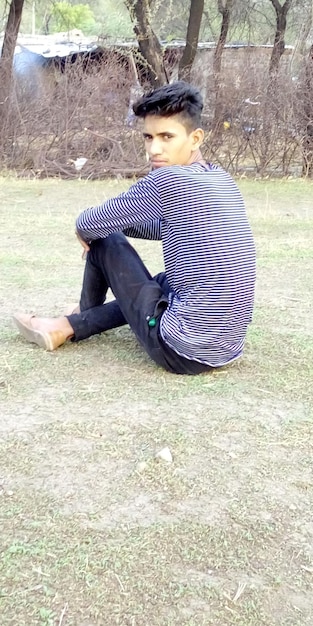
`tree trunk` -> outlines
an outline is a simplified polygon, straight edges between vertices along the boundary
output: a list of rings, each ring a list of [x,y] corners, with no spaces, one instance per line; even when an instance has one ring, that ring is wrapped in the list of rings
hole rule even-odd
[[[168,82],[164,66],[162,48],[158,39],[152,28],[151,23],[150,6],[151,0],[126,0],[126,5],[129,11],[131,19],[134,24],[134,32],[138,42],[138,46],[141,54],[146,63],[146,67],[148,80],[152,87],[158,87]]]
[[[220,83],[222,63],[222,56],[228,33],[230,21],[230,15],[234,0],[218,0],[218,9],[222,16],[222,21],[219,38],[217,44],[214,54],[213,63],[213,72],[215,95],[215,106],[213,124],[213,133],[215,138],[217,138],[221,132],[223,120],[223,95]]]
[[[303,150],[303,175],[313,179],[313,46],[312,44],[307,58],[305,76],[305,81],[301,99],[304,99],[304,120],[305,122],[304,127]]]
[[[3,78],[10,78],[12,73],[13,61],[16,43],[19,31],[23,8],[24,0],[11,0],[9,14],[6,26],[0,62],[1,85]]]
[[[276,12],[276,29],[272,53],[269,66],[269,76],[271,77],[277,75],[278,70],[281,57],[284,53],[285,47],[285,41],[284,41],[287,22],[287,14],[292,4],[292,0],[286,0],[284,4],[281,7],[279,0],[270,0]]]
[[[273,131],[279,123],[279,107],[276,106],[278,90],[277,85],[278,73],[280,61],[285,49],[285,34],[287,23],[287,14],[291,6],[293,0],[285,0],[284,6],[280,4],[279,0],[270,0],[276,12],[276,28],[272,52],[269,65],[268,76],[268,82],[266,92],[264,96],[263,107],[263,131],[262,129],[264,151],[261,160],[261,169],[264,168],[268,158],[268,151],[271,144],[271,139],[273,135]]]
[[[24,0],[12,0],[10,6],[9,14],[6,26],[0,60],[0,105],[1,133],[1,141],[5,143],[5,138],[8,130],[7,125],[8,117],[10,113],[10,108],[11,94],[13,87],[13,62],[15,50],[22,14]]]
[[[295,46],[293,53],[293,58],[296,54],[304,56],[306,49],[307,43],[313,24],[313,4],[308,15],[304,17],[303,23],[302,23],[300,32],[297,40]]]
[[[196,55],[199,37],[201,23],[204,7],[204,0],[191,0],[190,5],[189,19],[188,23],[185,48],[179,63],[178,75],[180,79],[190,81],[191,75],[191,69]]]

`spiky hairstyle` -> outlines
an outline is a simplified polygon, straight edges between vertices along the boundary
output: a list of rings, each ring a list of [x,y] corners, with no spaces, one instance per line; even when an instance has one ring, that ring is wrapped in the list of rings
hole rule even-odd
[[[173,115],[179,115],[184,125],[191,131],[201,126],[201,115],[203,107],[203,100],[199,90],[188,83],[184,81],[178,81],[158,88],[141,97],[133,106],[133,111],[137,117],[144,118],[148,115],[156,115],[165,117],[169,117]]]

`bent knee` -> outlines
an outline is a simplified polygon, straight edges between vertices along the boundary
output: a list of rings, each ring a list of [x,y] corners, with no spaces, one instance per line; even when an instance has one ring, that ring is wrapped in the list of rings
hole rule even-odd
[[[120,232],[116,232],[111,234],[104,238],[98,239],[91,242],[90,247],[91,251],[97,251],[105,249],[106,250],[111,247],[115,247],[120,244],[127,242],[127,240],[124,234]]]

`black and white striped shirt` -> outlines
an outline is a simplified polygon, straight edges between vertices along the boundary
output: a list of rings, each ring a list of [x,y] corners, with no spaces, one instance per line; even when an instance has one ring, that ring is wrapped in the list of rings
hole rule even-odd
[[[162,338],[171,348],[184,357],[216,367],[231,362],[242,354],[247,327],[252,318],[255,278],[255,248],[241,193],[231,176],[218,166],[193,163],[192,165],[164,167],[151,171],[148,175],[131,186],[129,190],[97,207],[88,209],[79,216],[76,224],[78,233],[87,241],[105,237],[114,232],[122,231],[129,236],[150,239],[162,239],[165,270],[171,290],[168,307],[161,318],[160,331]]]

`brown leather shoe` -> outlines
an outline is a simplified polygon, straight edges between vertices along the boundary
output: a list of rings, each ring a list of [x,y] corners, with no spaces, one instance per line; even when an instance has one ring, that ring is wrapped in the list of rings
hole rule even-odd
[[[48,332],[39,330],[33,328],[31,320],[36,317],[33,315],[20,313],[13,316],[13,320],[20,332],[26,340],[35,344],[48,351],[52,351],[56,349],[66,341],[67,339],[62,331],[57,330]]]

